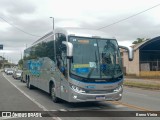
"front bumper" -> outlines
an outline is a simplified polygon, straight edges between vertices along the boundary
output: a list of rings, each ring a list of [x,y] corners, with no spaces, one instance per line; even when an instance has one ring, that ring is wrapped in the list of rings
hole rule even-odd
[[[69,102],[79,102],[94,101],[117,101],[121,99],[122,97],[123,88],[122,86],[120,90],[119,88],[119,91],[102,94],[95,94],[81,93],[75,92],[74,90],[70,89],[69,96],[70,96],[69,98]]]
[[[21,79],[21,76],[15,76],[16,79]]]
[[[11,72],[7,72],[7,75],[12,75],[14,73]]]

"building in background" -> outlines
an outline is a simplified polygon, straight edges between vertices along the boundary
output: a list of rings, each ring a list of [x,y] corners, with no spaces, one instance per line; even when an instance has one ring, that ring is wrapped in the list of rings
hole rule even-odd
[[[126,51],[122,50],[121,51],[123,63],[124,70],[126,75],[141,77],[160,77],[160,36],[149,40],[147,40],[139,44],[132,46],[134,50],[134,57],[133,61],[128,61],[128,55]]]

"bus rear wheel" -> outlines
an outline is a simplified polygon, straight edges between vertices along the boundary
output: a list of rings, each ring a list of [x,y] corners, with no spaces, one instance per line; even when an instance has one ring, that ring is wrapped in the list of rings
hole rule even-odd
[[[59,102],[59,98],[57,97],[56,96],[56,91],[54,83],[53,85],[52,83],[50,91],[51,95],[52,101],[56,103]]]

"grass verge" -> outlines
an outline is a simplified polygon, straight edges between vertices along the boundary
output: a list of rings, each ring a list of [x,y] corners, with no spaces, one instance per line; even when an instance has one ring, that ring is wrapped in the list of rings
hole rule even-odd
[[[126,81],[124,81],[124,85],[126,86],[133,87],[143,88],[147,89],[151,89],[160,90],[160,84],[149,84],[136,82]]]

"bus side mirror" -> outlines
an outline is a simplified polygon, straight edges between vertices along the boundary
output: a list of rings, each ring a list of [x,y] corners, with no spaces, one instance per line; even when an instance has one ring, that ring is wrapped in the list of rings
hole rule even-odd
[[[132,61],[134,57],[133,48],[119,45],[119,49],[120,48],[127,50],[128,54],[128,57],[129,61]]]
[[[67,49],[67,58],[71,59],[73,55],[73,44],[71,42],[63,41],[62,44],[66,45]]]

